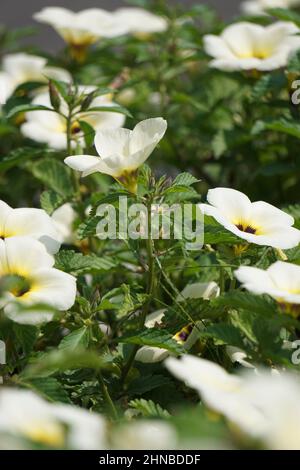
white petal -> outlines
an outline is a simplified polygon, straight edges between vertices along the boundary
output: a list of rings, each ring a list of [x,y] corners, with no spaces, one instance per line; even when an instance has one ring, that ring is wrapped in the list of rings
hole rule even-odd
[[[134,33],[151,33],[162,32],[166,30],[168,26],[167,21],[162,17],[154,14],[148,11],[141,8],[128,7],[124,7],[118,9],[114,12],[115,18],[120,22],[124,23],[128,28],[129,32]]]
[[[249,234],[248,241],[254,243],[267,246],[271,246],[275,248],[279,248],[284,250],[296,247],[300,242],[300,230],[293,227],[277,226],[279,227],[273,227],[271,231],[270,229],[268,234],[264,235],[253,235]]]
[[[4,236],[6,237],[15,236],[29,236],[37,239],[46,246],[47,249],[50,254],[56,253],[59,249],[61,244],[59,235],[49,215],[43,209],[25,208],[21,208],[17,209],[11,210],[6,220]]]
[[[139,122],[135,127],[132,132],[130,139],[130,154],[142,151],[147,148],[145,152],[145,156],[144,161],[145,161],[164,135],[167,129],[167,122],[162,118],[152,118]]]
[[[246,195],[239,191],[228,188],[216,188],[208,191],[207,198],[208,202],[213,206],[219,209],[224,216],[228,218],[228,220],[234,224],[237,224],[248,218],[251,208],[251,202]]]
[[[275,287],[281,289],[300,294],[300,266],[285,262],[277,261],[269,267],[267,271],[269,276],[272,280]]]
[[[168,350],[162,348],[146,346],[144,346],[140,348],[136,354],[135,359],[136,360],[143,363],[157,363],[162,361],[167,358],[170,354]]]
[[[124,156],[128,156],[129,152],[129,141],[132,131],[124,128],[114,129],[100,130],[96,132],[95,141],[95,146],[98,153],[103,159],[117,155]]]
[[[28,294],[28,301],[31,304],[43,303],[51,306],[59,310],[68,310],[74,304],[76,295],[76,278],[67,273],[51,268],[53,269],[39,269],[36,274],[33,273],[32,277],[34,285],[34,289]]]
[[[199,282],[191,284],[187,284],[178,296],[177,301],[181,301],[184,299],[197,299],[201,298],[206,299],[211,299],[217,297],[219,294],[220,290],[217,284],[214,282],[204,283]]]
[[[83,172],[87,172],[92,169],[100,163],[101,163],[101,161],[99,157],[88,155],[77,155],[73,156],[70,156],[64,159],[64,162],[71,168],[78,171]]]
[[[232,60],[230,59],[235,59],[236,57],[225,42],[222,37],[214,35],[206,35],[203,37],[204,45],[204,49],[207,54],[211,56],[216,58],[227,59]]]
[[[221,36],[230,48],[232,50],[233,54],[240,58],[249,58],[253,56],[255,43],[259,41],[265,29],[261,26],[256,24],[245,22],[241,22],[239,23],[233,24],[226,28],[221,35]]]
[[[247,290],[256,294],[261,294],[266,292],[269,290],[274,288],[274,286],[267,271],[254,267],[248,267],[244,266],[237,269],[234,273],[236,277],[243,285]]]
[[[38,241],[29,237],[17,236],[5,239],[5,244],[8,268],[11,274],[27,275],[32,273],[41,268],[51,268],[54,264],[54,258],[50,255],[48,253],[44,245]]]

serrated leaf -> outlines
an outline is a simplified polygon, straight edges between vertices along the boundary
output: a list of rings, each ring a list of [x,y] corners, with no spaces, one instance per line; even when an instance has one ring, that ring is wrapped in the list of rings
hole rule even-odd
[[[276,305],[274,301],[265,296],[260,296],[252,294],[248,292],[236,291],[231,291],[223,295],[212,301],[213,307],[222,306],[229,307],[233,308],[238,309],[248,310],[254,313],[258,313],[264,315],[273,315],[276,311]]]
[[[16,323],[13,324],[13,329],[16,336],[17,341],[19,342],[22,347],[23,351],[27,354],[29,354],[32,350],[38,336],[38,328],[35,327],[30,325],[23,325]]]
[[[88,327],[84,326],[83,327],[73,331],[69,334],[63,338],[59,345],[59,349],[64,351],[66,350],[71,351],[75,350],[79,347],[87,348],[89,343],[89,336],[90,336]]]
[[[129,396],[136,396],[141,395],[157,388],[165,385],[169,385],[171,382],[169,378],[165,376],[161,375],[145,375],[147,376],[142,376],[135,379],[130,382],[128,386],[127,392]]]
[[[149,328],[141,331],[132,336],[125,336],[118,338],[118,342],[121,343],[152,346],[165,349],[171,352],[176,354],[180,354],[184,352],[184,348],[178,343],[174,340],[172,336],[168,331],[160,329]]]
[[[232,325],[225,323],[221,323],[209,326],[205,330],[200,332],[200,337],[208,337],[212,338],[216,340],[216,344],[227,345],[236,346],[234,347],[243,348],[244,346],[243,339],[241,334],[238,328],[237,328]]]
[[[241,243],[241,239],[236,236],[230,232],[225,230],[220,226],[212,226],[204,224],[204,243],[207,244],[214,244],[225,243],[234,244]]]
[[[72,403],[66,391],[63,387],[61,383],[55,378],[51,377],[33,377],[21,382],[23,386],[24,386],[34,391],[48,400],[53,402]]]
[[[30,169],[34,176],[42,182],[43,182],[45,186],[51,189],[57,193],[61,196],[66,197],[71,196],[74,190],[73,182],[71,177],[71,173],[68,167],[61,162],[54,159],[46,158],[35,163]]]
[[[130,401],[129,406],[134,409],[138,411],[142,416],[147,417],[153,417],[167,418],[171,417],[167,410],[164,410],[160,405],[155,403],[151,400],[139,399],[134,400]]]
[[[107,271],[114,268],[116,264],[112,258],[103,256],[98,257],[94,254],[90,255],[84,255],[76,252],[72,250],[61,250],[56,256],[56,265],[57,269],[73,274],[81,274],[93,272]]]
[[[47,190],[49,191],[44,191],[41,195],[40,199],[41,207],[50,215],[52,215],[54,211],[64,204],[66,202],[66,198],[65,198],[54,191],[52,190]]]
[[[180,174],[173,180],[172,186],[191,186],[191,185],[196,183],[200,181],[199,180],[189,173],[185,172]]]
[[[29,147],[23,147],[16,149],[11,152],[0,160],[0,169],[1,171],[9,169],[19,164],[27,162],[29,160],[43,156],[53,153],[53,150],[45,149],[36,149]]]

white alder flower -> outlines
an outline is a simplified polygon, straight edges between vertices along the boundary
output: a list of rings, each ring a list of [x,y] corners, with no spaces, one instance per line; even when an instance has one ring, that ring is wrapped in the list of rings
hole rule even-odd
[[[162,117],[144,120],[138,123],[133,130],[123,128],[119,129],[97,130],[95,138],[95,146],[99,156],[81,155],[69,156],[64,160],[67,165],[73,169],[82,172],[82,176],[86,176],[95,172],[99,172],[110,175],[116,179],[126,178],[135,172],[147,159],[165,134],[167,127],[167,123]]]
[[[39,304],[47,305],[57,310],[63,311],[68,309],[74,304],[76,295],[76,279],[71,275],[54,268],[54,257],[48,254],[43,244],[33,238],[22,236],[15,236],[4,240],[0,239],[0,277],[3,282],[7,281],[9,284],[8,291],[2,300],[2,304],[4,307],[4,312],[9,318],[18,323],[27,324],[36,324],[52,320],[53,313],[46,311],[41,311],[35,312],[31,309],[29,312],[23,311],[20,307],[30,307]]]
[[[207,54],[214,58],[210,63],[211,67],[227,71],[244,70],[249,70],[270,71],[285,66],[291,54],[296,50],[300,48],[300,36],[295,35],[299,30],[295,24],[288,22],[280,22],[267,26],[263,26],[247,22],[240,22],[226,27],[220,36],[214,35],[208,35],[204,36],[204,48]]]
[[[259,435],[265,430],[265,420],[261,414],[249,401],[245,394],[245,382],[242,377],[236,375],[230,374],[224,369],[216,363],[190,355],[186,354],[181,359],[169,358],[165,361],[167,368],[174,376],[183,381],[189,386],[198,391],[205,405],[213,410],[222,414],[230,421],[238,425],[242,430],[255,436]]]
[[[160,420],[137,420],[114,428],[112,436],[112,444],[114,449],[131,450],[155,450],[172,449],[176,448],[177,442],[178,439],[174,428],[167,422]]]
[[[252,203],[246,195],[239,191],[228,188],[216,188],[208,191],[207,200],[210,204],[200,204],[199,207],[206,215],[211,216],[228,230],[237,236],[245,240],[249,243],[268,246],[281,249],[287,249],[292,248],[298,245],[300,241],[300,231],[293,227],[294,221],[293,217],[273,206],[263,201],[257,201]]]
[[[247,290],[256,294],[268,294],[280,303],[296,304],[300,304],[300,266],[285,262],[277,261],[265,270],[254,267],[243,266],[235,271],[235,275]]]
[[[69,82],[71,78],[70,74],[65,70],[60,68],[47,65],[47,61],[45,58],[25,53],[15,53],[4,56],[2,60],[2,70],[0,73],[0,79],[1,101],[2,105],[8,99],[16,88],[21,84],[27,82],[47,82],[47,78],[51,78]]]
[[[146,38],[149,34],[158,33],[166,31],[168,27],[168,22],[164,17],[160,16],[141,8],[129,7],[118,8],[114,13],[114,16],[116,20],[128,28],[129,33],[135,34],[135,35],[143,37],[145,34]]]
[[[287,8],[285,9],[296,7],[300,5],[300,0],[246,0],[241,5],[241,9],[244,13],[252,15],[258,15],[265,14],[265,10],[273,8]]]
[[[127,33],[128,31],[126,24],[117,21],[112,13],[99,8],[91,8],[76,12],[60,7],[45,7],[40,12],[33,14],[34,20],[51,25],[66,42],[74,46],[87,46],[93,44],[100,38],[113,38]]]
[[[219,286],[214,282],[205,283],[197,282],[198,283],[188,284],[178,295],[177,302],[181,302],[190,299],[198,299],[202,298],[206,300],[216,298],[220,293]],[[183,346],[185,350],[190,350],[199,338],[200,332],[203,327],[203,322],[196,322],[194,326],[190,324],[183,328],[173,336],[173,339]],[[167,350],[159,347],[143,346],[136,352],[135,360],[144,363],[152,363],[161,362],[169,356],[170,352]],[[145,328],[154,328],[158,325],[162,325],[166,309],[160,309],[148,315],[145,322]]]
[[[70,203],[65,203],[57,209],[52,213],[51,218],[54,224],[56,229],[61,237],[62,243],[69,244],[73,244],[76,240],[73,224],[76,219],[77,215],[75,211]]]
[[[58,150],[67,148],[67,119],[56,112],[46,111],[32,111],[26,113],[26,121],[21,127],[21,132],[27,137],[31,139],[42,143],[46,143],[51,147]],[[79,108],[75,120],[72,124],[71,130],[73,139],[73,144],[75,147],[75,139],[80,143],[84,143],[79,121],[84,121],[90,125],[96,130],[118,128],[124,124],[125,120],[125,116],[121,113],[105,111],[89,111],[79,112]],[[108,108],[115,105],[107,95],[94,98],[89,108],[102,107]],[[50,98],[48,93],[41,93],[34,98],[32,104],[41,105],[51,108]],[[80,86],[78,92],[88,94],[97,88]],[[60,111],[65,115],[67,114],[67,105],[63,100],[60,107]]]
[[[37,445],[45,448],[66,449],[81,449],[83,450],[94,449],[100,450],[105,448],[105,422],[102,416],[71,405],[55,404],[49,403],[31,391],[27,390],[8,388],[2,388],[0,392],[0,435],[5,437],[6,435],[14,439],[15,447],[30,448]]]
[[[268,449],[300,449],[300,407],[299,403],[300,385],[299,376],[286,372],[274,374],[268,370],[261,369],[257,373],[249,372],[239,376],[230,374],[220,366],[210,361],[185,354],[180,360],[173,358],[168,358],[165,363],[170,372],[189,386],[198,391],[205,405],[225,416],[230,422],[235,424],[244,432],[251,436],[260,439]]]
[[[44,210],[33,208],[20,208],[14,209],[4,202],[5,201],[0,200],[0,238],[3,239],[16,236],[29,236],[38,240],[44,244],[50,254],[55,254],[59,250],[62,240],[62,239],[51,218]]]

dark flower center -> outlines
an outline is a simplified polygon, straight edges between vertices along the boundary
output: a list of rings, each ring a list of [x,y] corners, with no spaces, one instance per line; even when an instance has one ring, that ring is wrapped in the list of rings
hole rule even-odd
[[[247,233],[254,234],[256,233],[256,229],[252,227],[249,225],[248,225],[239,224],[235,226],[239,229],[239,230]]]

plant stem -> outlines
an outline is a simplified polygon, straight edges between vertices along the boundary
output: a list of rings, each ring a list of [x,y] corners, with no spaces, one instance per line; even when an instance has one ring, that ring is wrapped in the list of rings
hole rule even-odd
[[[110,409],[112,415],[117,421],[118,417],[118,414],[114,404],[112,400],[107,387],[105,383],[101,372],[99,370],[98,375],[99,383],[101,387],[102,392],[109,409]]]
[[[140,316],[139,328],[142,329],[144,326],[145,322],[155,285],[155,269],[153,249],[153,242],[151,236],[151,209],[152,199],[150,199],[147,205],[148,219],[148,236],[146,241],[146,245],[148,265],[147,293],[148,297],[142,309]],[[132,350],[129,356],[128,360],[123,369],[121,377],[121,382],[124,383],[127,376],[131,368],[135,358],[137,352],[140,347],[139,345],[134,345]]]
[[[67,142],[67,156],[71,156],[72,154],[72,109],[70,108],[68,115],[66,118],[67,122],[66,134]],[[74,187],[79,200],[81,199],[80,190],[79,179],[76,171],[72,171],[72,178]]]
[[[220,292],[221,294],[224,293],[225,288],[225,284],[224,269],[221,265],[220,267],[219,280],[220,288]]]

